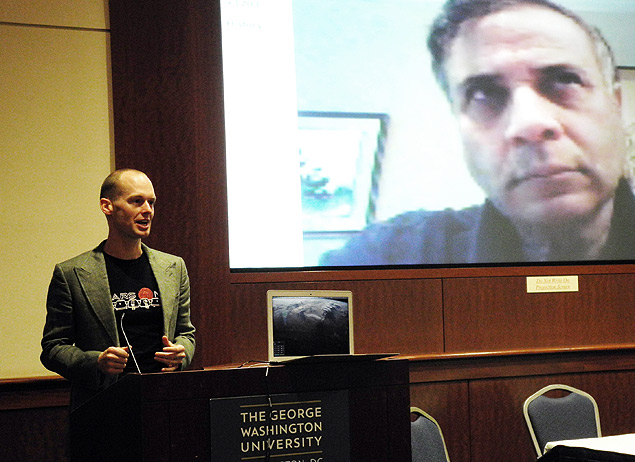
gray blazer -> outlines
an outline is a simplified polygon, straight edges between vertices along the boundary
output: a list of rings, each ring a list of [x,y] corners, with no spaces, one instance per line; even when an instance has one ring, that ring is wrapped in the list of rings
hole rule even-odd
[[[96,248],[55,266],[47,297],[47,313],[42,342],[41,362],[48,369],[57,373],[71,381],[71,410],[116,381],[118,377],[105,375],[98,368],[97,361],[99,354],[111,346],[121,346],[111,299],[103,251],[105,240]],[[159,288],[164,317],[164,332],[172,342],[185,346],[186,355],[182,368],[190,365],[195,349],[195,329],[190,320],[190,285],[186,267],[182,258],[151,249],[143,245]]]

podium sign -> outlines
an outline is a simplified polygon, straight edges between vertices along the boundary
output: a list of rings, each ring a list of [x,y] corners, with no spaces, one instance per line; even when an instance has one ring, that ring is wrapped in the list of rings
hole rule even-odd
[[[347,390],[338,391],[293,393],[210,399],[211,458],[211,462],[237,462],[257,460],[274,460],[282,462],[350,462],[349,413],[349,399]]]

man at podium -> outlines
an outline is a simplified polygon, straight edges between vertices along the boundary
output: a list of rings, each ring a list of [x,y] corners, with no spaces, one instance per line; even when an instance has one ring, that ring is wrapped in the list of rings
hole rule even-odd
[[[76,408],[95,394],[111,385],[124,373],[166,372],[180,370],[190,365],[195,349],[195,329],[190,320],[190,285],[186,267],[182,258],[151,249],[141,242],[150,232],[156,198],[152,183],[144,173],[134,169],[120,169],[110,174],[101,185],[100,207],[107,220],[109,237],[96,248],[55,266],[47,297],[47,313],[42,342],[41,360],[44,366],[71,381],[71,410]]]

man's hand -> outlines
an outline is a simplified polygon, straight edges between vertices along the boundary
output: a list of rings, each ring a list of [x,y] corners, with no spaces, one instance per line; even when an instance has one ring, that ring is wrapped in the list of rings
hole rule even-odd
[[[163,336],[162,340],[164,347],[162,351],[155,353],[155,360],[168,366],[161,369],[163,372],[174,371],[179,369],[185,357],[185,349],[183,345],[174,344],[169,340],[167,336]]]
[[[116,347],[112,346],[99,354],[98,361],[98,368],[104,373],[108,375],[116,375],[122,373],[126,365],[129,354],[128,347]]]

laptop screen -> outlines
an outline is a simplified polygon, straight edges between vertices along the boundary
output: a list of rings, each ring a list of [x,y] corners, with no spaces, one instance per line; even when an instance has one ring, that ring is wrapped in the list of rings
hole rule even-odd
[[[281,361],[302,357],[320,355],[354,355],[353,336],[353,312],[352,293],[348,291],[310,290],[269,290],[267,294],[268,347],[269,361]]]

